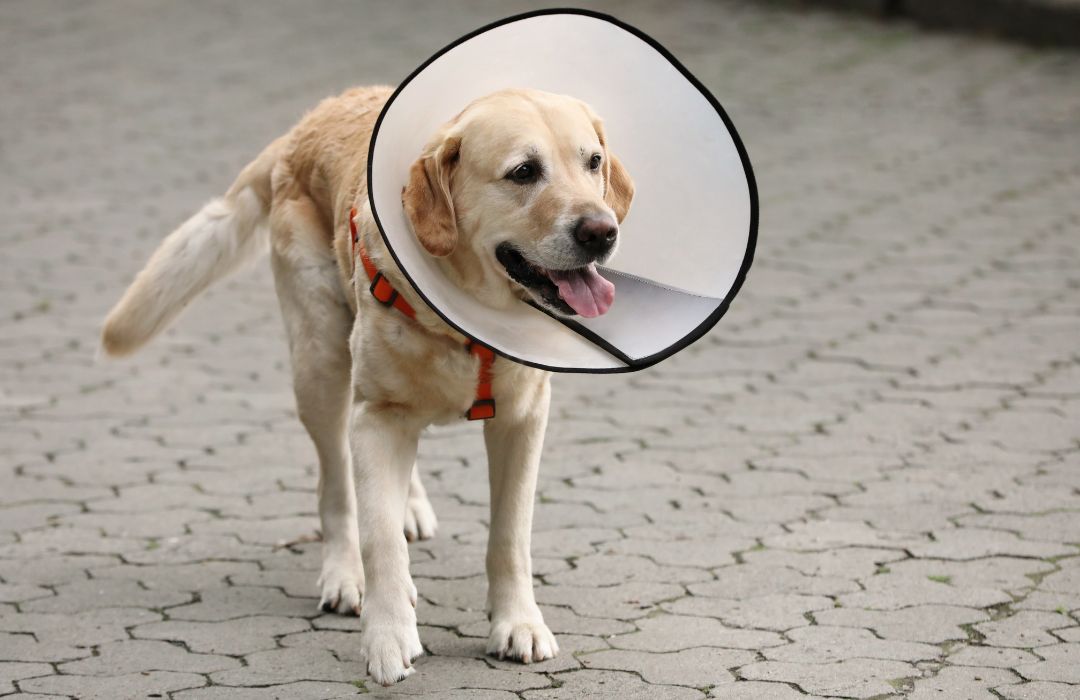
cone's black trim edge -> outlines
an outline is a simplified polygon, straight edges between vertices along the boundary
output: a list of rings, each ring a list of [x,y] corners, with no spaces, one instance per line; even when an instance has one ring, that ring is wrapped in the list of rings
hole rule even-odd
[[[514,362],[545,371],[564,373],[610,374],[633,372],[650,367],[679,352],[703,337],[725,314],[744,283],[752,263],[756,246],[759,212],[757,185],[746,149],[732,121],[720,103],[702,83],[666,48],[646,33],[610,15],[580,8],[546,8],[510,16],[483,26],[466,34],[442,48],[413,70],[396,88],[383,107],[374,125],[368,149],[367,180],[369,207],[381,236],[396,265],[422,300],[447,324],[473,341]],[[662,56],[687,79],[712,106],[726,126],[739,155],[747,182],[750,205],[750,220],[746,251],[739,271],[727,294],[713,312],[692,331],[664,350],[642,358],[632,359],[599,336],[573,320],[556,316],[539,307],[535,307],[626,364],[624,367],[596,368],[556,367],[525,360],[499,350],[476,338],[453,322],[428,299],[401,263],[382,226],[374,200],[372,184],[372,166],[377,136],[387,111],[401,92],[415,77],[436,60],[466,41],[498,27],[534,17],[559,14],[581,15],[608,22],[630,33],[645,42]]]

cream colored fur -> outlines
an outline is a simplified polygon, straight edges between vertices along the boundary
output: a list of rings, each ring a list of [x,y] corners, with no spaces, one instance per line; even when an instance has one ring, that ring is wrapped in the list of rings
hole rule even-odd
[[[415,464],[418,440],[425,426],[459,420],[474,398],[478,360],[463,349],[466,339],[444,324],[414,293],[387,253],[367,205],[365,164],[371,129],[391,89],[357,88],[322,103],[246,168],[224,197],[210,203],[166,238],[106,320],[101,341],[107,354],[122,355],[134,351],[167,326],[197,294],[264,248],[268,237],[275,283],[288,337],[299,416],[315,444],[320,465],[318,498],[323,540],[320,607],[361,616],[361,646],[373,679],[387,685],[410,675],[412,660],[423,652],[416,628],[416,589],[409,575],[407,541],[432,537],[437,523]],[[441,131],[418,161],[403,199],[417,235],[454,281],[492,307],[516,303],[528,293],[509,279],[493,257],[497,243],[511,240],[530,257],[565,249],[556,243],[573,217],[594,212],[623,218],[632,196],[632,184],[604,142],[602,125],[583,102],[538,92],[506,91],[474,103]],[[554,657],[559,648],[534,600],[529,552],[534,494],[550,399],[549,374],[501,359],[492,368],[498,416],[484,424],[491,496],[491,522],[487,561],[491,629],[487,652],[528,662]],[[371,258],[418,313],[414,321],[374,303],[361,270],[356,285],[348,218],[350,207],[358,207],[356,223]],[[506,186],[503,173],[526,149],[548,160],[550,173],[544,184],[528,190]],[[603,173],[583,171],[578,161],[586,151],[605,153]]]

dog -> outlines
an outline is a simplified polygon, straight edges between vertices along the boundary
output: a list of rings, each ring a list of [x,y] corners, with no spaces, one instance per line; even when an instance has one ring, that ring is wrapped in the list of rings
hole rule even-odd
[[[368,204],[366,167],[372,130],[393,89],[382,87],[358,87],[323,101],[246,167],[223,197],[213,200],[166,238],[104,321],[101,347],[112,357],[132,353],[165,328],[201,291],[268,247],[288,339],[298,415],[314,443],[319,461],[318,504],[323,540],[320,609],[361,616],[360,644],[372,679],[387,686],[412,674],[412,661],[422,653],[415,612],[417,592],[409,573],[407,541],[432,537],[438,524],[414,461],[423,428],[463,419],[486,378],[499,409],[484,425],[491,495],[490,533],[486,561],[490,631],[487,653],[528,663],[555,657],[559,648],[535,601],[529,552],[535,488],[549,408],[550,374],[521,364],[466,350],[469,340],[450,327],[419,298],[386,249]],[[602,314],[613,302],[613,288],[594,268],[616,253],[619,229],[634,196],[632,179],[608,146],[602,121],[585,102],[568,96],[518,89],[500,91],[474,101],[438,131],[410,169],[401,203],[418,241],[454,283],[488,307],[503,308],[529,301],[564,316]],[[373,297],[368,278],[372,268],[397,292],[390,307]]]

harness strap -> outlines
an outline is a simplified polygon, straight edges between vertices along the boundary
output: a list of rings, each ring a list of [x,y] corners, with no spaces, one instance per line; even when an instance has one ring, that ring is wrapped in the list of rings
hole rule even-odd
[[[349,216],[349,223],[352,242],[353,260],[359,257],[366,274],[371,283],[369,290],[377,302],[386,307],[396,309],[409,319],[415,320],[415,310],[397,291],[390,282],[373,263],[360,240],[355,222],[356,208],[352,207]],[[467,420],[485,420],[495,417],[496,406],[492,388],[492,370],[496,354],[489,348],[470,340],[465,345],[466,351],[479,359],[478,379],[475,400],[465,414]]]

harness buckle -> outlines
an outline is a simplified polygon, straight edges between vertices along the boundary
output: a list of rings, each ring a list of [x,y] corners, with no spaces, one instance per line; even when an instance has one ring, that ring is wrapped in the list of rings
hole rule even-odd
[[[392,307],[398,296],[398,292],[389,281],[384,278],[381,271],[377,271],[373,279],[369,289],[375,300],[385,307]]]
[[[467,420],[484,420],[494,418],[496,413],[496,404],[494,399],[477,399],[466,412],[465,416]]]

